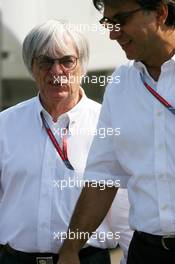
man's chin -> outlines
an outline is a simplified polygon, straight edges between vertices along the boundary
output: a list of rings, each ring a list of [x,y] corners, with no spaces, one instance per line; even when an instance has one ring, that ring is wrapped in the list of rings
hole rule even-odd
[[[141,60],[138,55],[134,54],[129,54],[125,53],[128,60],[132,60],[139,61]]]
[[[48,91],[48,97],[49,97],[53,99],[57,99],[57,98],[59,99],[64,98],[68,96],[68,90],[65,86],[64,90],[63,87],[54,87],[53,89]]]
[[[134,59],[137,57],[132,54],[125,53],[127,58],[127,59],[132,60],[136,60]]]
[[[54,97],[67,97],[68,93],[68,91],[64,91],[60,89],[61,90],[58,90],[54,92],[52,92],[51,96]]]

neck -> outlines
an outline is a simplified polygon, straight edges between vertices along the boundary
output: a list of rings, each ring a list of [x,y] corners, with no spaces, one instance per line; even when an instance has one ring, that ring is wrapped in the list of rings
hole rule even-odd
[[[153,60],[151,63],[151,61],[147,63],[145,62],[143,62],[145,65],[149,73],[156,82],[159,78],[161,71],[161,66],[167,61],[175,54],[175,50],[173,50],[173,51],[162,58],[159,57],[159,61],[158,58],[155,54],[155,58],[157,58],[157,61],[154,62]]]
[[[47,101],[43,99],[41,95],[40,96],[41,102],[46,111],[50,114],[54,122],[56,122],[58,118],[58,117],[72,109],[80,100],[82,96],[80,92],[76,95],[76,96],[70,99],[71,98],[66,98],[65,100],[61,100],[60,102],[55,103],[51,102],[53,103],[45,102]]]
[[[143,60],[143,62],[147,68],[148,71],[153,78],[153,79],[157,81],[159,78],[161,72],[161,68],[162,64],[169,60],[175,53],[175,32],[171,33],[173,34],[168,33],[159,43],[159,46],[157,43],[155,49],[152,49],[152,53],[150,57],[149,55],[149,59],[147,59]]]
[[[145,64],[148,71],[151,77],[156,81],[158,81],[161,71],[161,65],[160,67],[158,66],[154,67],[156,66],[149,66]]]

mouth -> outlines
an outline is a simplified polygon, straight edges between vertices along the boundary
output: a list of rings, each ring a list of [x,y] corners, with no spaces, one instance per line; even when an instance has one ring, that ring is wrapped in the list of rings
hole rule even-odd
[[[48,84],[52,86],[55,86],[56,87],[61,85],[61,82],[56,81],[58,82],[51,80],[47,82],[49,83]]]
[[[48,81],[48,84],[55,87],[60,87],[66,85],[68,82],[68,80],[64,78],[60,77],[54,77],[54,78]]]
[[[61,81],[56,80],[58,81],[51,80],[47,83],[50,85],[55,87],[62,86],[62,85]]]

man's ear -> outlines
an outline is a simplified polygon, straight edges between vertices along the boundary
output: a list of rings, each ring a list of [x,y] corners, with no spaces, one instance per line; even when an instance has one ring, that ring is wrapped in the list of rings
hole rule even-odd
[[[34,58],[32,58],[31,65],[31,69],[33,73],[34,62]]]
[[[39,75],[39,70],[34,59],[32,59],[31,67],[31,71],[33,79],[37,79],[38,73]]]
[[[161,25],[165,24],[165,22],[168,16],[168,5],[164,4],[160,4],[160,5],[157,9],[157,21],[159,25]]]

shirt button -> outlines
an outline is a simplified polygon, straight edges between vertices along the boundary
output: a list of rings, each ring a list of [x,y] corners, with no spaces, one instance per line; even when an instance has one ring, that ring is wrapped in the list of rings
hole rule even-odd
[[[162,205],[161,206],[161,210],[167,210],[168,209],[168,205],[164,204]]]
[[[54,161],[47,161],[47,166],[50,170],[51,169],[55,167],[55,164],[52,162]]]
[[[164,144],[159,144],[158,147],[159,150],[162,150],[164,148]]]
[[[159,117],[161,116],[163,112],[162,111],[158,111],[157,114],[158,118]]]
[[[47,223],[43,222],[41,225],[41,228],[46,229],[47,227]]]
[[[166,180],[166,175],[164,174],[160,174],[159,176],[161,180]]]

